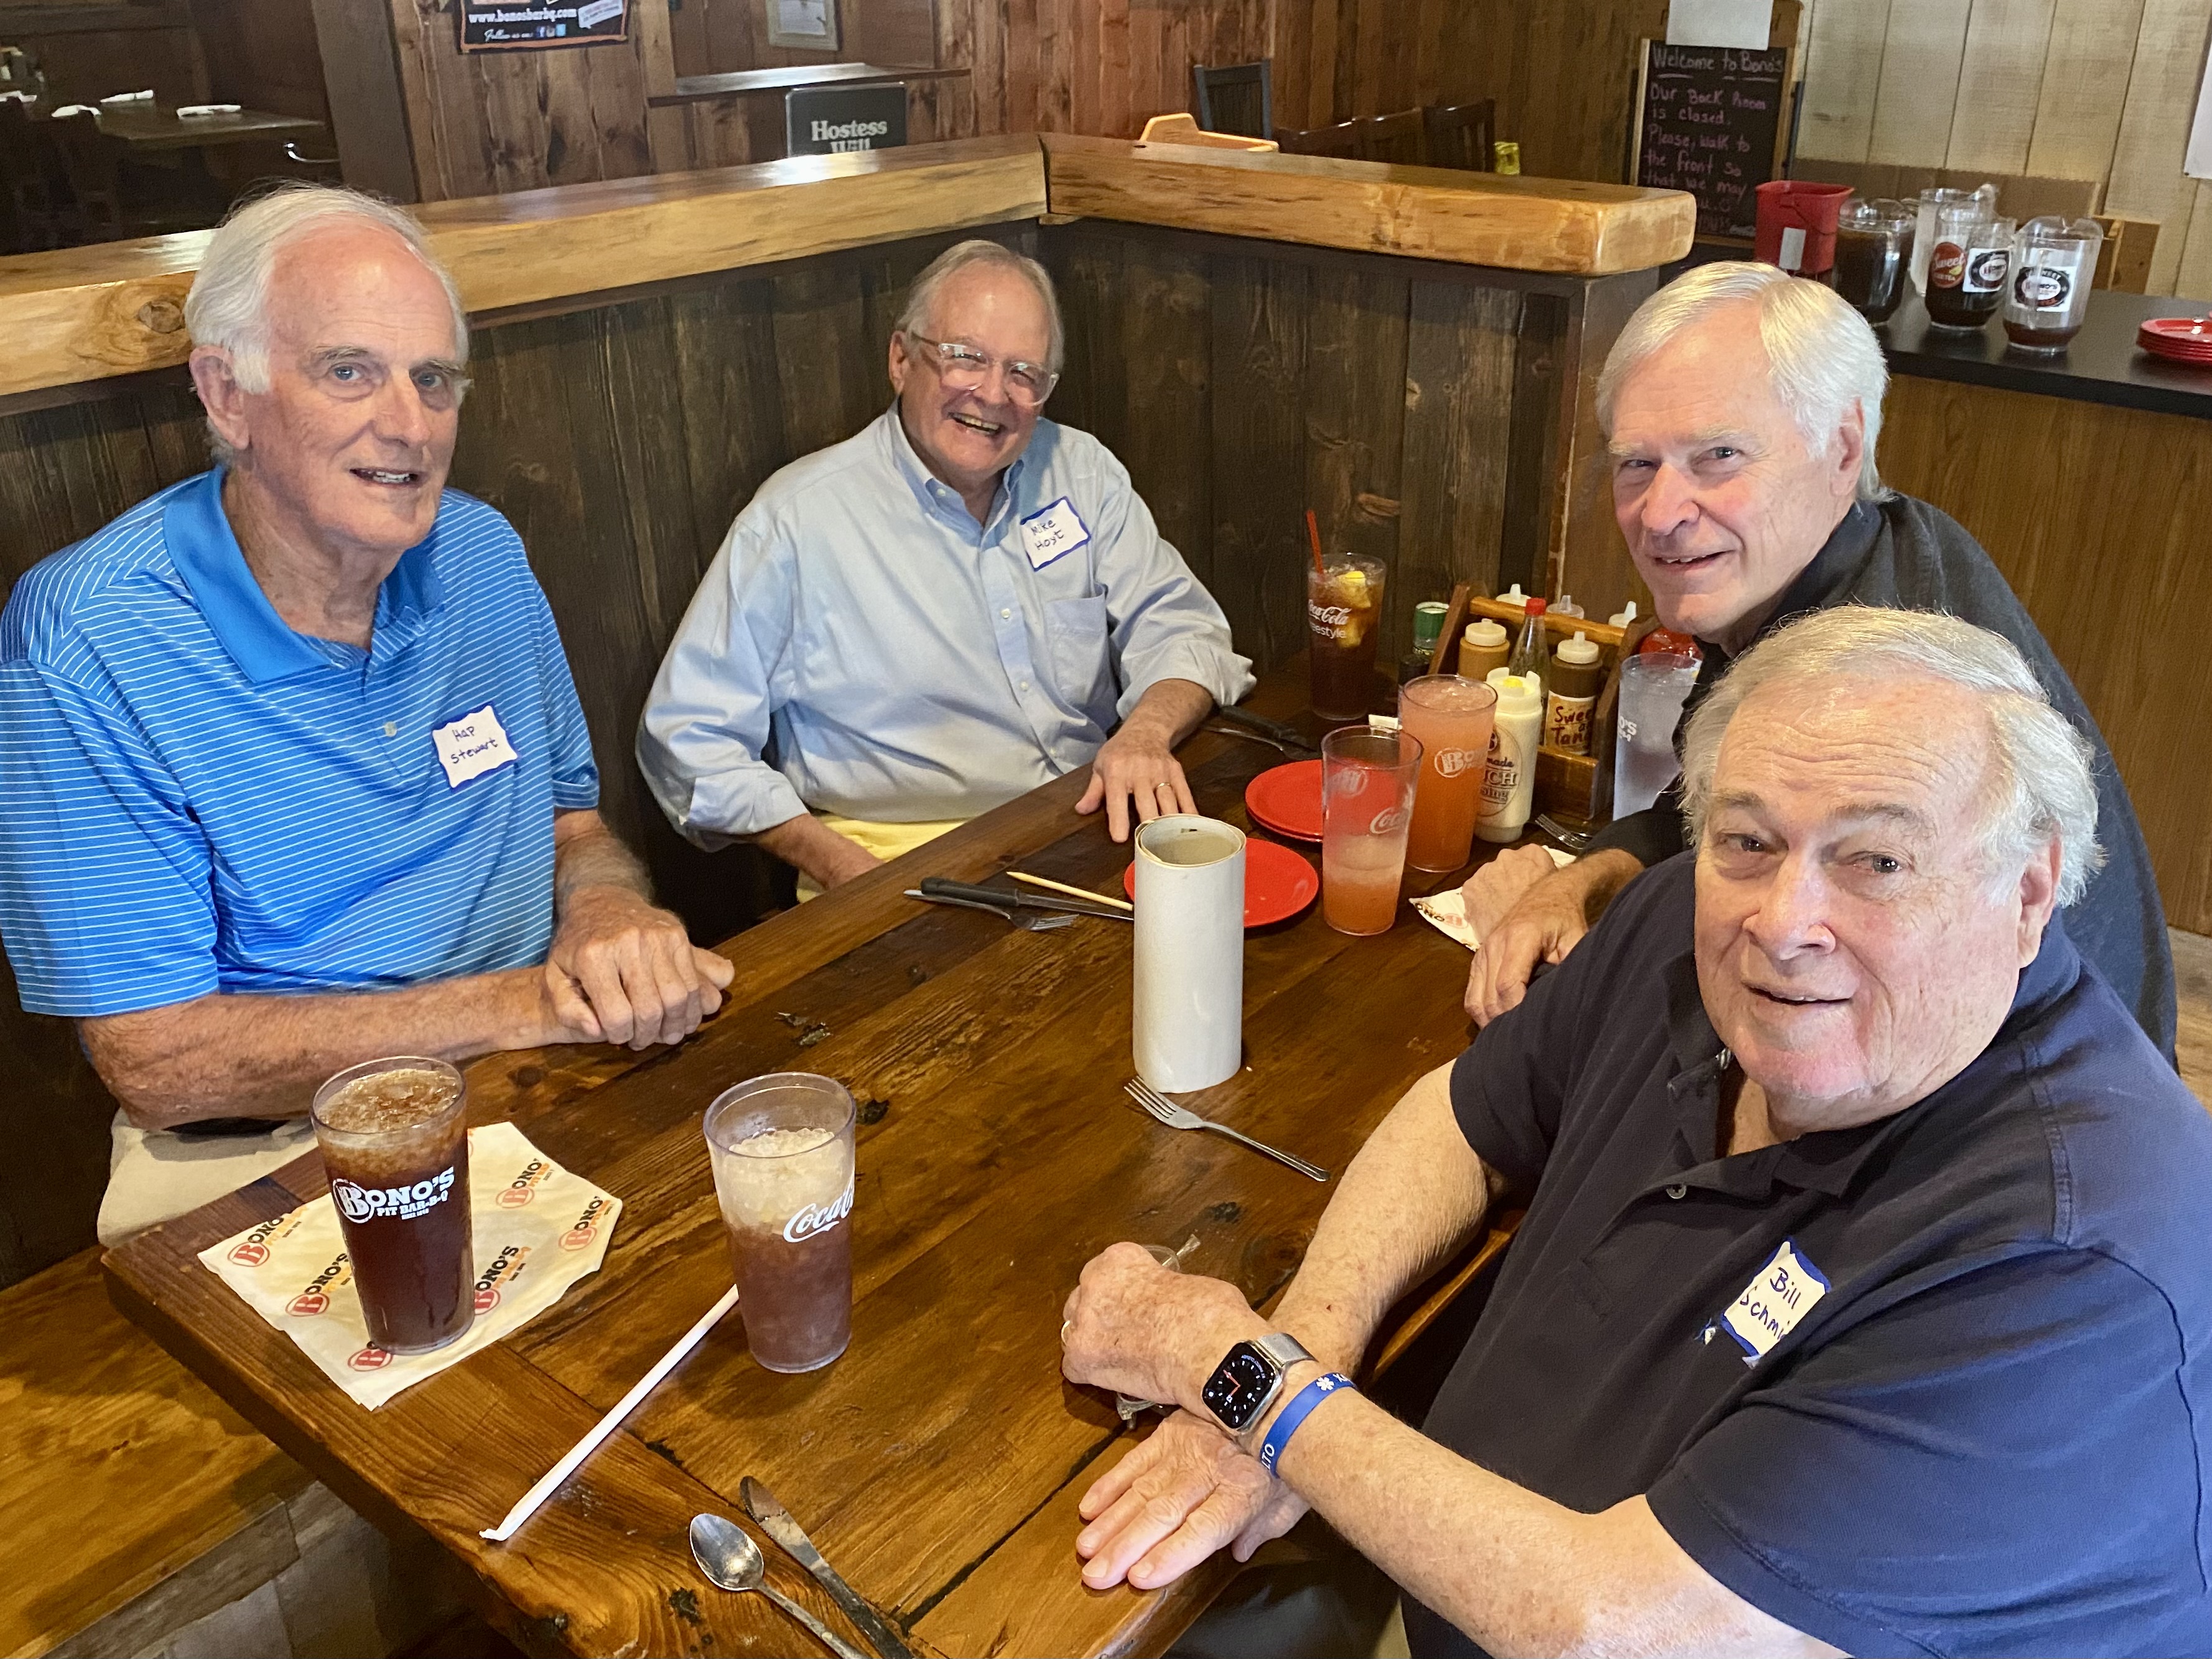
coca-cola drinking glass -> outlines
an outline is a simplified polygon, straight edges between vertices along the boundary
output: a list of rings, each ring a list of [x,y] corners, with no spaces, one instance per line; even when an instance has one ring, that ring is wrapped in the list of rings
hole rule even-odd
[[[852,1292],[850,1213],[854,1197],[855,1108],[850,1091],[833,1079],[786,1072],[753,1078],[723,1092],[708,1108],[703,1121],[720,1207],[729,1232],[739,1301],[751,1354],[764,1369],[786,1373],[810,1372],[839,1358],[850,1340]]]

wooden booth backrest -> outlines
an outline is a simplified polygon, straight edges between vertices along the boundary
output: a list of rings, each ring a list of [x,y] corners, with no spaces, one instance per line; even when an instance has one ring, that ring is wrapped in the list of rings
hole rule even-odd
[[[1040,256],[1058,279],[1067,322],[1068,368],[1049,415],[1095,433],[1123,459],[1167,535],[1224,605],[1240,648],[1267,667],[1304,647],[1303,511],[1315,506],[1326,538],[1389,565],[1385,655],[1405,644],[1411,605],[1462,581],[1540,586],[1571,561],[1579,526],[1560,479],[1584,441],[1587,384],[1617,322],[1654,282],[1648,270],[1581,276],[1561,266],[1619,245],[1611,230],[1573,228],[1607,203],[1570,185],[1561,204],[1498,185],[1491,220],[1439,230],[1435,180],[1481,177],[1297,161],[1275,183],[1316,202],[1304,234],[1376,247],[1378,234],[1333,220],[1316,191],[1395,190],[1391,230],[1442,259],[1268,240],[1229,215],[1230,235],[1117,222],[1104,193],[1115,165],[1146,166],[1126,143],[1085,152],[1097,218],[1044,224],[1046,161],[1034,141],[994,139],[871,159],[846,157],[432,207],[423,214],[477,315],[453,484],[495,505],[518,527],[558,621],[602,770],[602,809],[702,941],[720,941],[788,897],[788,874],[748,848],[702,855],[673,834],[633,763],[635,727],[665,647],[732,518],[775,468],[855,432],[888,404],[888,338],[912,277],[953,240],[982,234]],[[0,406],[0,598],[25,569],[208,461],[174,314],[204,242],[179,236],[122,252],[31,256],[0,264],[0,319],[27,319]],[[15,1085],[0,1095],[0,1137],[37,1155],[0,1162],[0,1283],[89,1243],[112,1109],[64,1021],[24,1014],[0,977],[0,1030]],[[1476,252],[1524,244],[1553,268],[1527,271],[1452,262],[1455,234]],[[1192,167],[1206,200],[1243,172]],[[1658,199],[1613,191],[1639,211]]]

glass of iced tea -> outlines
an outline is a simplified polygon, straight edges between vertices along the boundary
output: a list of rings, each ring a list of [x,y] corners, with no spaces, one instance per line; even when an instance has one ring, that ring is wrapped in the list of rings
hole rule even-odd
[[[765,1369],[787,1374],[814,1370],[839,1358],[850,1342],[852,1295],[850,1213],[854,1198],[855,1105],[845,1085],[824,1076],[787,1072],[753,1078],[723,1092],[709,1107],[703,1120],[719,1204],[729,1233],[741,1311],[752,1357]]]
[[[1306,566],[1310,641],[1311,702],[1314,714],[1326,720],[1364,720],[1371,710],[1381,606],[1387,571],[1379,560],[1343,555],[1328,562],[1323,570]]]
[[[1406,859],[1407,840],[1423,757],[1422,742],[1407,731],[1388,732],[1349,726],[1327,734],[1322,744],[1324,822],[1322,872],[1322,911],[1328,926],[1348,935],[1372,935],[1387,932],[1394,923]]]
[[[397,1056],[354,1066],[334,1075],[315,1093],[310,1111],[371,1343],[393,1353],[416,1353],[443,1347],[466,1332],[474,1315],[474,1271],[464,1083],[459,1072],[443,1060]]]
[[[1432,675],[1413,679],[1400,689],[1399,717],[1402,729],[1419,740],[1425,752],[1407,838],[1407,860],[1414,869],[1432,872],[1455,870],[1468,861],[1477,818],[1498,699],[1494,686],[1453,675]]]

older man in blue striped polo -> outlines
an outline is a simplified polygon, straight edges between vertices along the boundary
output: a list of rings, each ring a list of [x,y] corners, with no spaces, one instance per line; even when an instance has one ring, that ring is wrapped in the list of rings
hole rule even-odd
[[[396,1053],[463,1058],[559,1041],[678,1042],[718,1005],[730,965],[691,946],[678,918],[653,905],[643,870],[597,815],[598,771],[552,617],[514,528],[493,508],[445,487],[465,385],[466,326],[458,295],[404,213],[343,190],[310,187],[266,196],[237,212],[213,240],[186,306],[194,380],[207,412],[217,465],[152,497],[25,576],[0,617],[0,927],[27,1010],[76,1018],[88,1054],[122,1105],[99,1232],[110,1242],[257,1178],[306,1146],[306,1107],[317,1082],[356,1060]]]

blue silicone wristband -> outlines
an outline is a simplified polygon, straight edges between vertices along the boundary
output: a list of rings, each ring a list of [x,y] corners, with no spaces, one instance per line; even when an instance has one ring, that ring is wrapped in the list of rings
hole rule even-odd
[[[1259,1454],[1259,1461],[1271,1477],[1275,1474],[1279,1457],[1297,1429],[1321,1401],[1340,1389],[1356,1390],[1355,1383],[1341,1373],[1329,1372],[1306,1384],[1278,1416],[1266,1435]]]

